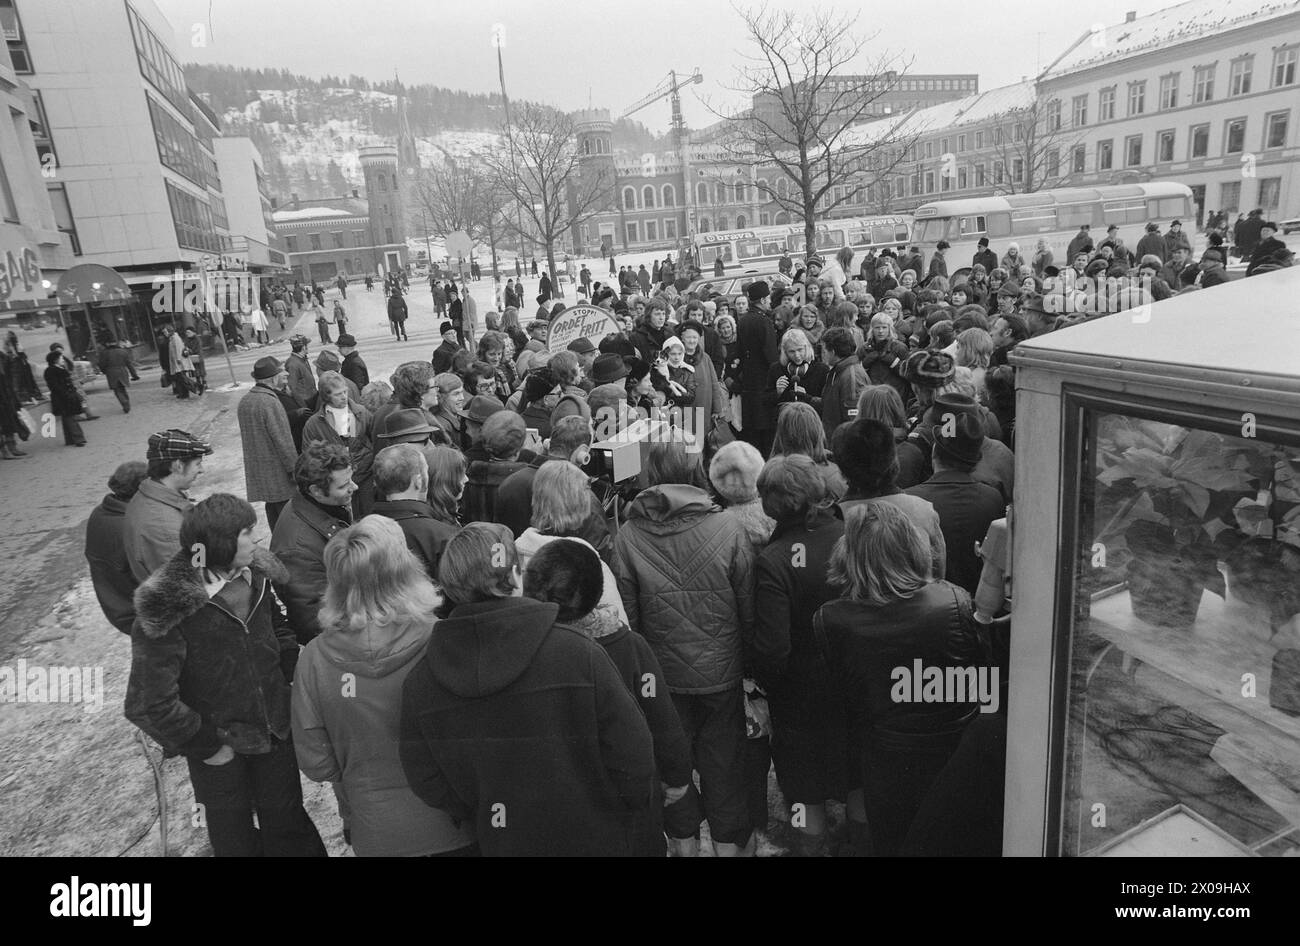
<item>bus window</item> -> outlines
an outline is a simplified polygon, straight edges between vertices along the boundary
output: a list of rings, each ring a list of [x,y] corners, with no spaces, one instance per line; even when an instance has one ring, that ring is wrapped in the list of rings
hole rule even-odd
[[[877,243],[889,242],[887,237],[883,239],[878,235],[882,232],[887,232],[887,228],[877,227],[860,227],[849,231],[848,241],[850,246],[861,247],[867,246]]]
[[[1152,220],[1163,218],[1176,219],[1182,217],[1192,216],[1187,205],[1186,197],[1179,196],[1148,200],[1148,218]]]
[[[963,237],[974,234],[982,234],[986,231],[987,219],[985,215],[972,215],[958,218],[959,235]]]
[[[762,255],[767,256],[781,256],[785,251],[786,246],[784,237],[767,237],[762,242]]]
[[[895,225],[893,239],[886,242],[903,244],[908,242],[911,238],[911,234],[908,226],[904,223]]]
[[[746,239],[737,241],[737,255],[740,260],[744,260],[756,258],[760,256],[765,255],[763,249],[761,241],[754,239]]]
[[[1053,231],[1057,228],[1057,216],[1054,208],[1037,207],[1011,211],[1013,233],[1017,235],[1031,235]]]
[[[995,213],[987,215],[987,235],[991,237],[1008,237],[1011,233],[1011,226],[1010,215],[1007,213]]]
[[[720,257],[725,263],[732,261],[732,249],[729,243],[711,244],[700,247],[700,262],[701,268],[710,267]]]
[[[888,225],[877,225],[872,228],[871,235],[871,242],[877,245],[890,245],[895,242],[894,237],[894,228]]]
[[[1145,199],[1140,198],[1126,198],[1104,202],[1102,206],[1104,217],[1108,224],[1122,224],[1145,223],[1149,218]]]
[[[837,249],[843,246],[845,236],[843,230],[835,229],[828,229],[817,232],[816,241],[819,250],[833,249]]]
[[[796,254],[802,254],[805,249],[805,238],[803,232],[796,234],[792,234],[787,237],[787,242],[790,252]]]
[[[946,238],[948,234],[948,228],[951,218],[931,218],[916,222],[915,235],[915,240],[920,243],[932,244]]]
[[[1079,204],[1066,205],[1058,207],[1058,226],[1063,230],[1074,230],[1084,225],[1095,226],[1101,225],[1106,221],[1097,215],[1098,203],[1081,203]]]

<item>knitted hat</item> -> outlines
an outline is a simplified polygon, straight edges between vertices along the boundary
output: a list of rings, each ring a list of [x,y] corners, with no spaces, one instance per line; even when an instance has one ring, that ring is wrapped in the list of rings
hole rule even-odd
[[[808,266],[816,265],[823,268],[825,267],[825,260],[819,253],[813,253],[807,256],[805,265]]]

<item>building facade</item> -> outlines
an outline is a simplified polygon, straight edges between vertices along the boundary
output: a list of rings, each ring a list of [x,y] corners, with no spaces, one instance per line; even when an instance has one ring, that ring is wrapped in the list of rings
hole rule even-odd
[[[250,272],[260,275],[273,276],[287,270],[287,258],[276,240],[272,213],[273,209],[261,156],[251,139],[244,137],[219,137],[212,141],[223,191],[225,210],[232,236],[231,256]]]

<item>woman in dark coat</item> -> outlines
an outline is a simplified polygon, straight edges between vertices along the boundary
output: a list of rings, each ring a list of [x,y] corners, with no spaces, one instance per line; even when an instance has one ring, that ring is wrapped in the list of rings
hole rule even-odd
[[[770,318],[764,312],[750,312],[748,299],[742,297],[736,301],[740,313],[737,325],[740,366],[739,372],[742,418],[742,433],[746,441],[757,447],[765,457],[769,452],[775,427],[775,410],[763,401],[769,371],[772,365],[779,363],[780,349],[775,329]]]
[[[667,325],[667,309],[663,302],[656,300],[650,304],[640,322],[631,333],[631,340],[641,358],[649,363],[654,364],[659,357],[665,341],[676,334],[671,327]]]
[[[773,732],[772,751],[778,782],[788,805],[802,804],[807,818],[800,834],[808,856],[820,856],[825,846],[826,799],[843,799],[847,793],[846,747],[842,716],[832,713],[825,668],[821,665],[812,631],[812,618],[819,608],[839,595],[828,581],[828,567],[833,549],[843,534],[844,526],[828,502],[825,476],[811,458],[798,454],[770,459],[757,480],[765,514],[776,520],[776,529],[757,559],[755,600],[756,626],[748,657],[752,673],[768,695]]]
[[[33,369],[29,360],[22,348],[15,332],[8,331],[4,351],[5,368],[10,377],[14,392],[20,404],[28,402],[38,402],[44,398],[39,385],[35,379]]]
[[[350,399],[346,380],[336,371],[322,372],[318,382],[319,407],[304,424],[303,449],[318,441],[339,444],[346,448],[352,461],[353,479],[358,487],[352,498],[353,515],[357,519],[369,514],[374,498],[373,467],[374,451],[370,434],[372,417],[366,408]],[[346,426],[346,431],[340,432],[340,426]]]
[[[44,373],[45,382],[50,392],[50,409],[53,414],[61,419],[63,428],[65,445],[85,446],[86,441],[77,417],[83,410],[81,395],[76,386],[70,373],[63,365],[63,355],[59,352],[50,352],[47,356],[47,367]]]
[[[908,346],[898,339],[893,321],[889,314],[881,313],[872,317],[869,334],[859,350],[859,360],[872,385],[886,385],[896,390],[904,404],[911,398],[911,384],[903,378],[901,372],[910,352]]]
[[[799,328],[792,328],[782,337],[780,361],[769,368],[766,387],[763,396],[766,408],[776,417],[781,405],[789,403],[808,403],[820,412],[823,389],[829,372],[824,362],[814,360],[814,347],[806,332]]]
[[[22,432],[17,412],[20,406],[20,401],[15,388],[15,381],[11,369],[16,362],[0,357],[0,459],[9,459],[25,457],[26,453],[17,447],[17,438]]]
[[[980,702],[985,690],[996,699],[997,688],[973,686],[977,693],[932,692],[932,670],[943,680],[953,680],[957,669],[973,668],[962,680],[986,673],[991,662],[987,636],[981,633],[966,592],[949,582],[931,580],[929,545],[900,508],[882,501],[859,504],[848,513],[843,541],[837,544],[830,563],[829,579],[843,588],[843,597],[822,606],[812,620],[822,657],[830,669],[832,699],[847,716],[851,773],[862,794],[850,792],[849,817],[870,824],[873,855],[896,856],[926,793],[955,750],[967,725],[987,706]],[[910,678],[900,683],[897,668],[905,668]],[[909,680],[918,665],[922,680]]]

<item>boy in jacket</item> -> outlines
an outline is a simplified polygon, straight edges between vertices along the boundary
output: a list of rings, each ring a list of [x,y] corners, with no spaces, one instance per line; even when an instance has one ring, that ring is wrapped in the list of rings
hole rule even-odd
[[[255,511],[246,501],[228,494],[217,494],[186,512],[180,531],[181,550],[135,591],[137,620],[132,633],[132,666],[125,703],[125,715],[172,755],[184,755],[216,856],[326,856],[324,846],[304,807],[290,731],[290,687],[299,647],[282,618],[270,581],[289,577],[277,558],[254,544]]]

